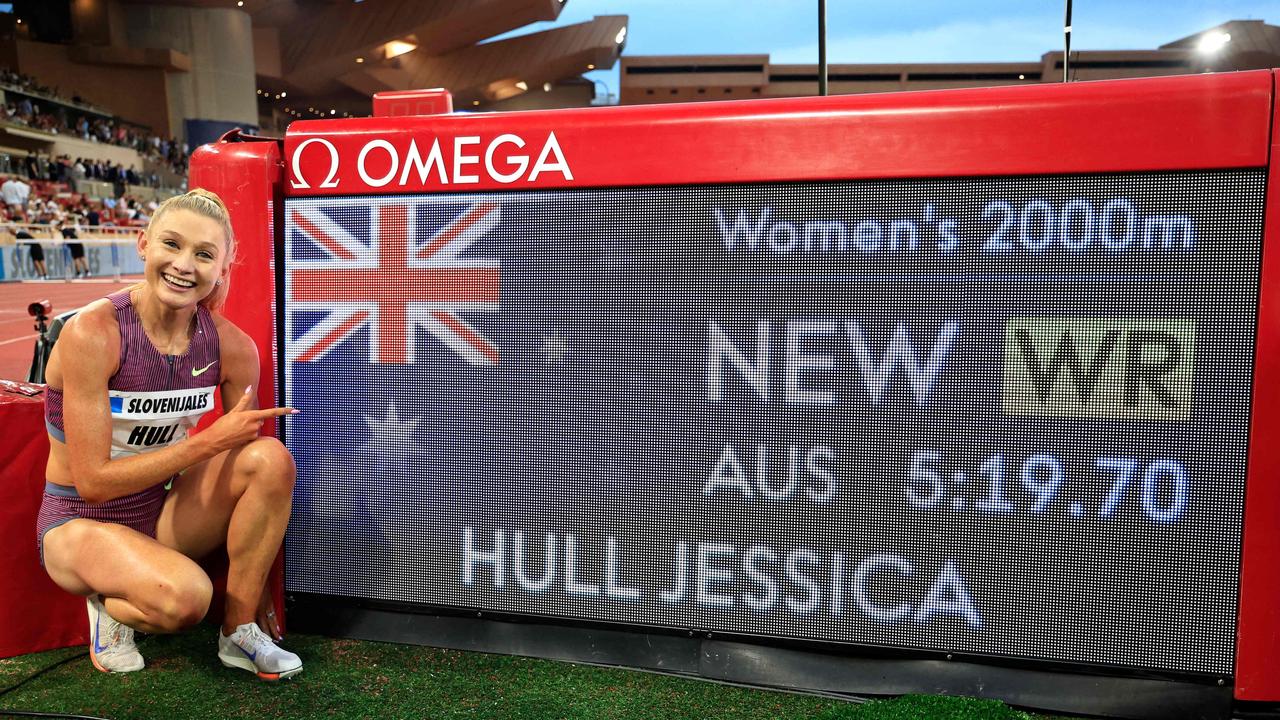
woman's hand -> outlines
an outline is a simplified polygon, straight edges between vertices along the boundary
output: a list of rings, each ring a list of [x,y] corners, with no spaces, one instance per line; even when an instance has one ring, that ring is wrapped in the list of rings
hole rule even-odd
[[[256,624],[274,640],[279,641],[283,638],[279,620],[275,611],[273,598],[269,586],[263,588],[256,616]]]
[[[201,436],[207,435],[216,452],[230,450],[245,444],[257,438],[265,421],[269,418],[298,413],[296,409],[287,407],[256,410],[250,409],[253,399],[251,386],[246,389],[239,402],[209,427]]]

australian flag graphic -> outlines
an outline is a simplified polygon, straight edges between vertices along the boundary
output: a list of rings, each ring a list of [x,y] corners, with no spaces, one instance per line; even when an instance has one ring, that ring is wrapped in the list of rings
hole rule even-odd
[[[528,522],[529,516],[553,526],[558,507],[577,515],[576,503],[636,503],[636,512],[624,512],[625,523],[642,523],[648,490],[633,462],[646,464],[656,446],[676,449],[684,436],[678,419],[689,402],[668,403],[673,381],[649,382],[659,374],[679,379],[691,396],[700,392],[701,371],[679,365],[694,339],[672,332],[673,324],[655,319],[647,297],[636,292],[669,282],[669,268],[652,266],[622,247],[644,234],[644,226],[586,210],[591,204],[576,196],[526,193],[495,196],[403,196],[289,199],[285,208],[286,401],[303,412],[287,421],[286,440],[298,464],[298,482],[290,531],[288,576],[295,589],[440,603],[427,589],[457,574],[455,553],[462,526]],[[670,415],[653,411],[654,394],[662,397]],[[639,490],[623,492],[618,483],[637,483]]]
[[[434,212],[402,202],[391,202],[372,207],[317,206],[292,208],[288,216],[291,240],[286,258],[290,274],[288,305],[300,316],[315,311],[315,321],[300,335],[291,335],[290,361],[315,362],[363,330],[371,364],[412,364],[416,358],[416,338],[421,329],[472,364],[497,365],[499,349],[459,315],[463,311],[496,312],[500,290],[500,269],[497,260],[466,256],[468,248],[496,226],[501,214],[495,202],[482,201],[460,205],[447,205]]]

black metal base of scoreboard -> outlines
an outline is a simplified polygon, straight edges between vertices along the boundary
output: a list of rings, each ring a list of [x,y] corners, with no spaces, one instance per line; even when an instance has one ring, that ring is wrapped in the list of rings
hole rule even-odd
[[[1141,720],[1206,720],[1231,718],[1233,706],[1232,686],[1161,678],[1123,677],[989,664],[970,657],[951,660],[901,654],[872,649],[863,655],[837,654],[721,639],[708,633],[651,632],[457,615],[438,615],[356,606],[349,600],[295,593],[290,598],[288,621],[291,630],[342,637],[637,668],[764,687],[852,695],[896,695],[916,693],[987,698],[1038,710]]]

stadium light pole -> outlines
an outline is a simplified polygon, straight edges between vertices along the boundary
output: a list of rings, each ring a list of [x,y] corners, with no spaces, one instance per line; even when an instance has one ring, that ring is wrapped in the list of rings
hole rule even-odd
[[[825,97],[828,93],[828,79],[826,49],[826,0],[818,0],[818,16],[819,36],[818,40],[819,58],[819,94]]]
[[[1066,0],[1065,5],[1064,34],[1065,45],[1063,63],[1063,83],[1069,82],[1069,73],[1070,53],[1072,26],[1072,0]]]

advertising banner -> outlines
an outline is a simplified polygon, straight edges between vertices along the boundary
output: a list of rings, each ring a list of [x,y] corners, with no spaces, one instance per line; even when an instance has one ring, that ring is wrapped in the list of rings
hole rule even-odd
[[[116,244],[85,244],[85,257],[91,277],[112,277],[116,275],[142,275],[143,264],[134,247],[134,239],[129,237]],[[30,280],[39,278],[31,257],[29,240],[12,245],[0,245],[0,278],[8,280]],[[52,279],[62,279],[73,275],[72,258],[64,243],[39,243],[43,251],[48,276]]]

